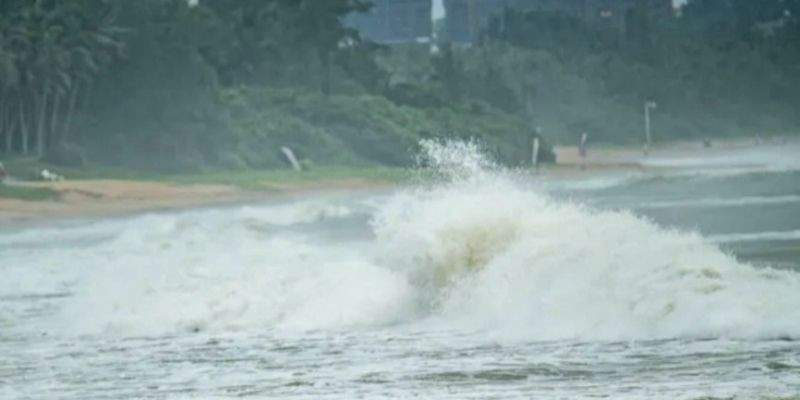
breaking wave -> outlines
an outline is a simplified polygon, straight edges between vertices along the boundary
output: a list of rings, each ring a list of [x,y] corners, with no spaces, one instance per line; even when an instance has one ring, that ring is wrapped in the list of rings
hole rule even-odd
[[[360,203],[370,216],[367,238],[331,242],[295,231],[255,231],[246,221],[254,219],[284,225],[296,220],[307,222],[308,203],[265,206],[133,218],[110,233],[112,238],[82,249],[57,249],[38,257],[50,257],[48,261],[80,259],[82,267],[69,278],[72,298],[61,314],[63,325],[78,333],[165,334],[177,331],[263,329],[298,330],[378,328],[405,326],[491,331],[532,340],[567,339],[603,340],[689,337],[800,337],[800,275],[790,272],[755,268],[737,261],[697,234],[668,230],[626,212],[594,210],[578,204],[558,201],[508,179],[482,156],[474,144],[425,143],[427,165],[453,172],[447,181],[428,186],[402,189],[390,195]],[[311,206],[333,220],[349,214],[348,208]]]

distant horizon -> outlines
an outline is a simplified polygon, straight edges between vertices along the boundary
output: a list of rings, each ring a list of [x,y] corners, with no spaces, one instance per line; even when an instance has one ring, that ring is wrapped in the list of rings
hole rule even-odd
[[[443,0],[433,0],[433,8],[432,15],[434,20],[442,18],[445,16],[445,11],[443,3]],[[673,0],[673,6],[677,7],[681,6],[689,0]]]

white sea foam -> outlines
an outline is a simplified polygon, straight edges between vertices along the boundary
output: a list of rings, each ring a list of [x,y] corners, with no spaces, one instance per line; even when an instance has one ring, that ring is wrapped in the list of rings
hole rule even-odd
[[[663,201],[651,202],[638,205],[637,208],[650,209],[673,208],[704,207],[732,207],[758,205],[774,205],[800,203],[800,195],[788,195],[784,196],[757,196],[726,198],[709,198]]]
[[[721,151],[712,150],[699,156],[696,151],[690,156],[681,156],[677,154],[666,156],[654,156],[637,160],[638,164],[645,168],[644,170],[591,174],[585,177],[577,176],[556,179],[543,179],[542,183],[547,188],[580,191],[593,191],[631,185],[654,180],[670,179],[675,180],[688,178],[701,179],[723,179],[752,174],[800,171],[800,146],[796,142],[780,146],[772,145],[748,148],[728,149]]]
[[[59,237],[68,237],[71,229],[107,238],[80,246],[45,248],[32,252],[13,250],[4,258],[15,265],[12,272],[34,276],[24,290],[2,285],[2,291],[33,290],[37,282],[56,281],[72,294],[60,311],[53,330],[83,334],[153,335],[198,330],[334,330],[373,328],[409,324],[448,329],[478,329],[528,339],[637,339],[696,336],[746,337],[781,336],[800,337],[800,274],[756,268],[739,263],[697,234],[668,231],[629,213],[592,210],[580,205],[560,202],[517,184],[491,168],[471,145],[452,146],[429,143],[429,163],[442,169],[458,165],[459,156],[469,161],[449,181],[432,187],[404,189],[379,201],[362,201],[356,206],[374,214],[369,228],[374,238],[330,243],[294,230],[252,229],[251,219],[275,226],[310,223],[351,213],[354,201],[335,199],[153,215],[79,228],[64,228]]]
[[[701,156],[682,157],[678,156],[668,157],[655,157],[642,160],[641,164],[645,166],[670,168],[693,169],[697,172],[711,175],[719,173],[723,174],[727,172],[742,173],[765,171],[779,172],[800,170],[800,145],[792,143],[781,146],[770,145],[766,146],[725,150],[724,152],[716,152],[712,150]]]
[[[657,175],[643,173],[641,172],[625,172],[623,173],[615,173],[605,174],[587,177],[571,177],[545,178],[540,181],[540,185],[546,189],[550,189],[574,191],[593,191],[629,185],[644,181],[651,180],[658,177]]]
[[[757,241],[783,241],[800,240],[800,230],[793,230],[791,231],[761,232],[753,233],[740,233],[716,235],[709,237],[709,240],[716,243],[754,242]]]
[[[694,336],[800,335],[800,274],[757,269],[738,263],[698,235],[665,230],[630,214],[617,212],[598,212],[571,204],[559,204],[535,192],[526,191],[498,176],[482,181],[456,182],[435,189],[408,193],[391,200],[378,214],[375,225],[380,242],[387,247],[382,254],[400,270],[412,271],[410,275],[439,289],[434,301],[435,319],[476,329],[495,329],[536,339],[585,338],[640,338]]]

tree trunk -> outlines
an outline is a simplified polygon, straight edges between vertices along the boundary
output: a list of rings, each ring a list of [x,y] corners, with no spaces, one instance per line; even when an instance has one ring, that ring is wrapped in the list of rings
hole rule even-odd
[[[27,155],[29,151],[29,131],[27,123],[25,119],[24,104],[24,100],[21,99],[19,103],[19,118],[21,141],[21,151],[23,155]]]
[[[7,144],[8,143],[7,138],[10,134],[7,118],[6,107],[4,99],[0,98],[0,134],[3,138],[3,153],[11,153]]]
[[[37,105],[38,109],[38,114],[36,130],[37,142],[36,140],[37,148],[37,154],[40,158],[44,155],[46,147],[45,139],[46,119],[46,115],[49,91],[48,90],[49,83],[46,83],[42,90],[42,93]]]
[[[64,125],[61,132],[59,136],[59,142],[65,139],[69,135],[71,128],[72,119],[75,109],[80,88],[80,84],[76,82],[74,89],[70,92],[70,96],[66,115]]]
[[[332,55],[330,51],[323,50],[321,55],[321,59],[323,68],[323,74],[321,88],[323,95],[328,96],[331,94],[331,82],[332,78],[331,67],[331,59]]]
[[[50,125],[48,135],[48,142],[51,147],[57,144],[59,140],[57,132],[58,121],[59,111],[61,96],[58,92],[54,92],[53,96],[51,112]]]
[[[9,154],[13,152],[13,135],[17,124],[9,113],[8,118],[8,122],[5,140],[5,146],[6,150]]]

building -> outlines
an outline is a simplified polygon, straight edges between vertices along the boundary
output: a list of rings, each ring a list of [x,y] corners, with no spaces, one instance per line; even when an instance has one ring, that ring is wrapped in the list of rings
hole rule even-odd
[[[406,43],[430,40],[432,33],[432,0],[372,0],[373,6],[368,13],[355,13],[345,17],[345,24],[358,30],[364,38],[380,43],[390,44],[397,43]]]
[[[443,36],[444,40],[453,42],[470,43],[476,41],[488,26],[491,20],[501,14],[506,10],[513,10],[521,12],[550,12],[573,16],[590,23],[624,32],[626,28],[626,23],[635,9],[643,7],[654,18],[667,18],[673,15],[672,0],[443,0],[446,12],[446,20]]]

